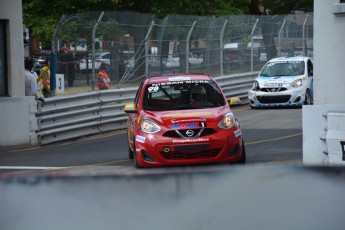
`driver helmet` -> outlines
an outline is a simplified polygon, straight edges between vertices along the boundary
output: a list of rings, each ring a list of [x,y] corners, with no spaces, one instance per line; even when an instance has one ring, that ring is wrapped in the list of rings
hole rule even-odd
[[[206,98],[206,90],[203,86],[199,85],[197,85],[191,89],[191,93],[192,99],[197,100],[205,100]]]

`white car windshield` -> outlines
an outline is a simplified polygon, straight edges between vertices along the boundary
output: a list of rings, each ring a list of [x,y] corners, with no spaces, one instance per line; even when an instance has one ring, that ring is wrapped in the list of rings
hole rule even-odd
[[[260,76],[265,76],[269,77],[274,76],[294,76],[303,75],[305,70],[305,66],[303,61],[281,61],[277,62],[271,62],[266,65],[263,69],[260,74]]]

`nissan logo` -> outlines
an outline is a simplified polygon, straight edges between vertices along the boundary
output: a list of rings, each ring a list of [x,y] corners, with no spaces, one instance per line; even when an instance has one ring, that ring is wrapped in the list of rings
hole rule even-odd
[[[189,130],[187,130],[186,133],[187,136],[189,137],[193,136],[194,132],[195,131]]]

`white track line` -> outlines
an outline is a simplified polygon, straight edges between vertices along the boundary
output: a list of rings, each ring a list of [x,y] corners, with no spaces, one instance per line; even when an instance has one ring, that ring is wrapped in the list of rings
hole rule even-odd
[[[63,169],[67,167],[43,167],[27,166],[0,166],[0,169],[17,170],[52,170]]]

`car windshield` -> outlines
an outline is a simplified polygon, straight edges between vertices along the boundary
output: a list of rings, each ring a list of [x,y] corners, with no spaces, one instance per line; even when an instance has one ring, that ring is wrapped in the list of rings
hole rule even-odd
[[[143,105],[143,110],[151,110],[160,111],[173,110],[196,109],[217,107],[225,105],[225,101],[221,92],[218,86],[212,81],[180,81],[176,82],[167,82],[147,85],[144,96]]]
[[[303,61],[282,61],[280,62],[271,62],[269,63],[265,66],[260,74],[260,76],[269,76],[267,77],[274,76],[292,76],[303,75],[305,70]]]

